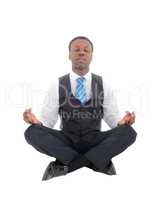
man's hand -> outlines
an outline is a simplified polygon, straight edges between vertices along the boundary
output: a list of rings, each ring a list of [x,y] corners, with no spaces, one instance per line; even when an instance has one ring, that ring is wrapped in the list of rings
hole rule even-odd
[[[28,108],[30,109],[26,109],[23,114],[23,120],[28,123],[33,124],[41,124],[41,123],[35,116],[32,112],[32,108]]]
[[[128,124],[131,125],[135,122],[135,119],[136,117],[134,112],[130,113],[129,111],[126,111],[126,115],[122,118],[124,119],[121,119],[118,123],[118,125]]]

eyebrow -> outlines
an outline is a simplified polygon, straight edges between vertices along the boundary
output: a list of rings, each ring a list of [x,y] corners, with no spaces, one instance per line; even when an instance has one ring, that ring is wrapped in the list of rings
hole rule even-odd
[[[78,45],[74,46],[74,48],[79,48],[81,46],[76,46]],[[85,48],[90,48],[87,46],[85,46]]]

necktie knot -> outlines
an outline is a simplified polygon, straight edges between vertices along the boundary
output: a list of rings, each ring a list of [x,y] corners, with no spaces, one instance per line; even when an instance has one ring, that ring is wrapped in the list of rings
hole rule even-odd
[[[79,84],[84,83],[85,79],[83,76],[76,79],[76,80],[78,84],[81,83]]]

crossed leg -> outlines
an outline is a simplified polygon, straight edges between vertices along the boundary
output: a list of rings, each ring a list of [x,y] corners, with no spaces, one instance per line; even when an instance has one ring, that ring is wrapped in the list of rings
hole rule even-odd
[[[27,128],[24,134],[27,141],[31,145],[40,152],[57,159],[65,165],[71,166],[69,171],[73,171],[81,167],[90,165],[91,162],[94,168],[102,170],[108,165],[112,157],[117,155],[122,152],[135,141],[137,135],[135,131],[131,126],[127,125],[123,125],[110,130],[105,132],[99,132],[96,137],[89,146],[87,145],[86,149],[89,149],[85,153],[81,153],[75,148],[73,143],[60,131],[36,124],[33,124]]]
[[[105,132],[99,132],[94,142],[93,140],[93,143],[97,144],[95,145],[88,151],[83,155],[88,159],[88,160],[92,162],[95,167],[100,170],[104,170],[109,163],[111,159],[112,158],[117,155],[124,151],[128,147],[135,142],[137,134],[135,130],[129,125],[123,125],[118,127],[117,127]]]
[[[62,132],[57,130],[53,129],[40,125],[36,124],[33,124],[29,126],[24,133],[25,138],[27,142],[40,152],[52,157],[54,157],[64,164],[64,165],[68,165],[74,158],[79,156],[79,153],[71,147],[71,141],[66,138]]]

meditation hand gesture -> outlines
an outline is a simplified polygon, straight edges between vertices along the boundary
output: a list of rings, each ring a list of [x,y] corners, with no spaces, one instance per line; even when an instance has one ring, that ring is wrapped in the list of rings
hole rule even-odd
[[[129,111],[126,111],[126,115],[118,122],[118,125],[128,124],[131,125],[135,122],[135,117],[136,117],[134,112],[130,113]]]
[[[23,114],[23,120],[28,123],[33,124],[41,124],[41,123],[32,112],[32,108],[28,108],[30,109],[26,109]]]

